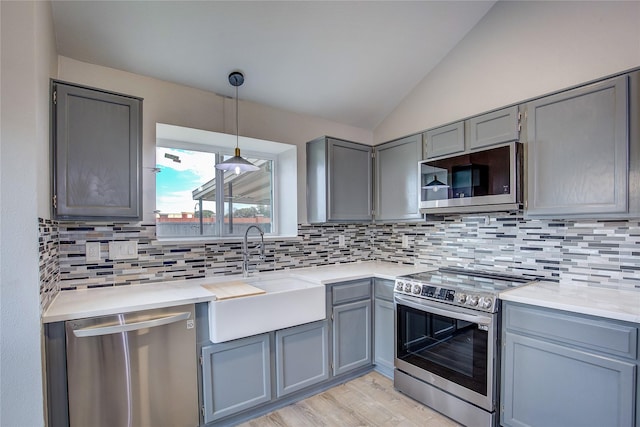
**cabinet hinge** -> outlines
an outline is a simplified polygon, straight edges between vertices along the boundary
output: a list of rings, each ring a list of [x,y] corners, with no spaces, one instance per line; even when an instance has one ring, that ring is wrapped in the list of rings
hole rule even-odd
[[[334,318],[334,315],[332,311],[331,315],[331,319],[333,322]]]
[[[203,357],[201,356],[199,356],[199,362],[202,367],[203,364]]]
[[[501,404],[500,407],[501,412],[504,412],[505,408],[504,409],[504,404]]]
[[[520,132],[522,127],[522,114],[523,113],[519,112],[518,113],[517,120],[518,118],[517,127],[517,131]]]
[[[52,198],[52,202],[54,210],[55,209],[57,209],[57,195],[54,195]]]
[[[201,412],[203,418],[205,415],[205,410],[204,406],[201,407]]]
[[[57,103],[57,91],[53,91],[53,104],[56,105]]]
[[[372,151],[371,154],[371,158],[374,158],[374,160],[376,156],[375,155],[375,151]]]

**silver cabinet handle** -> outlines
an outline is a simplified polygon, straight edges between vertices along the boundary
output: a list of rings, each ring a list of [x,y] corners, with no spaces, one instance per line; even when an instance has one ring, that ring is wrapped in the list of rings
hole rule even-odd
[[[73,332],[76,337],[88,337],[105,335],[124,332],[132,331],[165,325],[188,319],[190,316],[190,312],[184,312],[176,314],[145,321],[128,324],[106,326],[90,327],[74,330]]]

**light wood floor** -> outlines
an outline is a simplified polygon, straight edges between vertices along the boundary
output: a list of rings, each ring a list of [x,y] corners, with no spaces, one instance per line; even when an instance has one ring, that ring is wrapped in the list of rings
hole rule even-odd
[[[375,371],[306,399],[239,425],[243,427],[271,427],[328,426],[353,427],[359,426],[448,427],[460,427],[456,423],[393,389],[393,382]]]

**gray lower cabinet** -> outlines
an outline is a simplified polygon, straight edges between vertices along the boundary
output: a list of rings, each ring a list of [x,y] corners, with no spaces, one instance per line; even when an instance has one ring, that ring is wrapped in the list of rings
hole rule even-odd
[[[53,176],[53,216],[58,219],[140,219],[142,215],[141,197],[142,145],[142,99],[61,82],[52,81],[53,101],[52,112]]]
[[[372,362],[372,313],[371,290],[371,279],[365,279],[348,282],[331,286],[329,291],[331,295],[332,343],[332,372],[334,376],[341,375],[362,367],[370,366]]]
[[[602,426],[633,427],[637,422],[635,414],[638,397],[638,329],[636,325],[594,317],[507,302],[504,307],[501,422],[502,426],[533,427],[597,427]]]
[[[233,415],[243,417],[242,412],[249,411],[257,406],[274,402],[293,393],[320,383],[329,379],[329,328],[327,319],[284,329],[222,343],[202,347],[202,383],[203,419],[205,423],[217,422],[226,423],[233,422]]]
[[[276,331],[275,336],[276,358],[276,383],[277,397],[281,397],[328,379],[329,375],[328,325],[327,320]]]
[[[627,212],[629,189],[629,113],[628,76],[625,75],[539,99],[526,104],[527,166],[527,214],[532,216],[617,214]]]
[[[270,333],[259,335],[204,347],[202,353],[204,422],[208,423],[239,412],[265,402],[271,401],[271,374]]]
[[[390,280],[374,279],[374,359],[375,369],[384,375],[393,378],[395,347],[395,342],[394,338],[395,330],[395,315],[393,299],[393,293],[394,281]]]
[[[376,184],[375,211],[376,220],[395,220],[420,219],[421,215],[419,211],[420,183],[419,177],[420,173],[418,163],[421,159],[422,135],[418,134],[376,146],[375,151],[375,180]]]
[[[307,218],[309,223],[319,223],[333,221],[368,221],[372,219],[372,147],[362,144],[326,137],[322,137],[307,143]]]

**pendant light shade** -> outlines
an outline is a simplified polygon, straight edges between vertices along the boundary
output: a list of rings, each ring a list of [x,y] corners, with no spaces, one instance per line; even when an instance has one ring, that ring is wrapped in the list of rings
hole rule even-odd
[[[446,184],[438,180],[436,175],[434,175],[433,179],[431,182],[427,183],[425,187],[424,188],[428,190],[432,190],[436,192],[441,188],[449,188],[449,185]]]
[[[242,73],[236,71],[231,73],[228,78],[231,85],[236,88],[236,145],[234,158],[232,157],[220,163],[216,164],[216,169],[227,171],[233,171],[237,174],[244,172],[256,171],[260,168],[242,157],[239,149],[238,102],[238,87],[244,83],[244,77]]]

